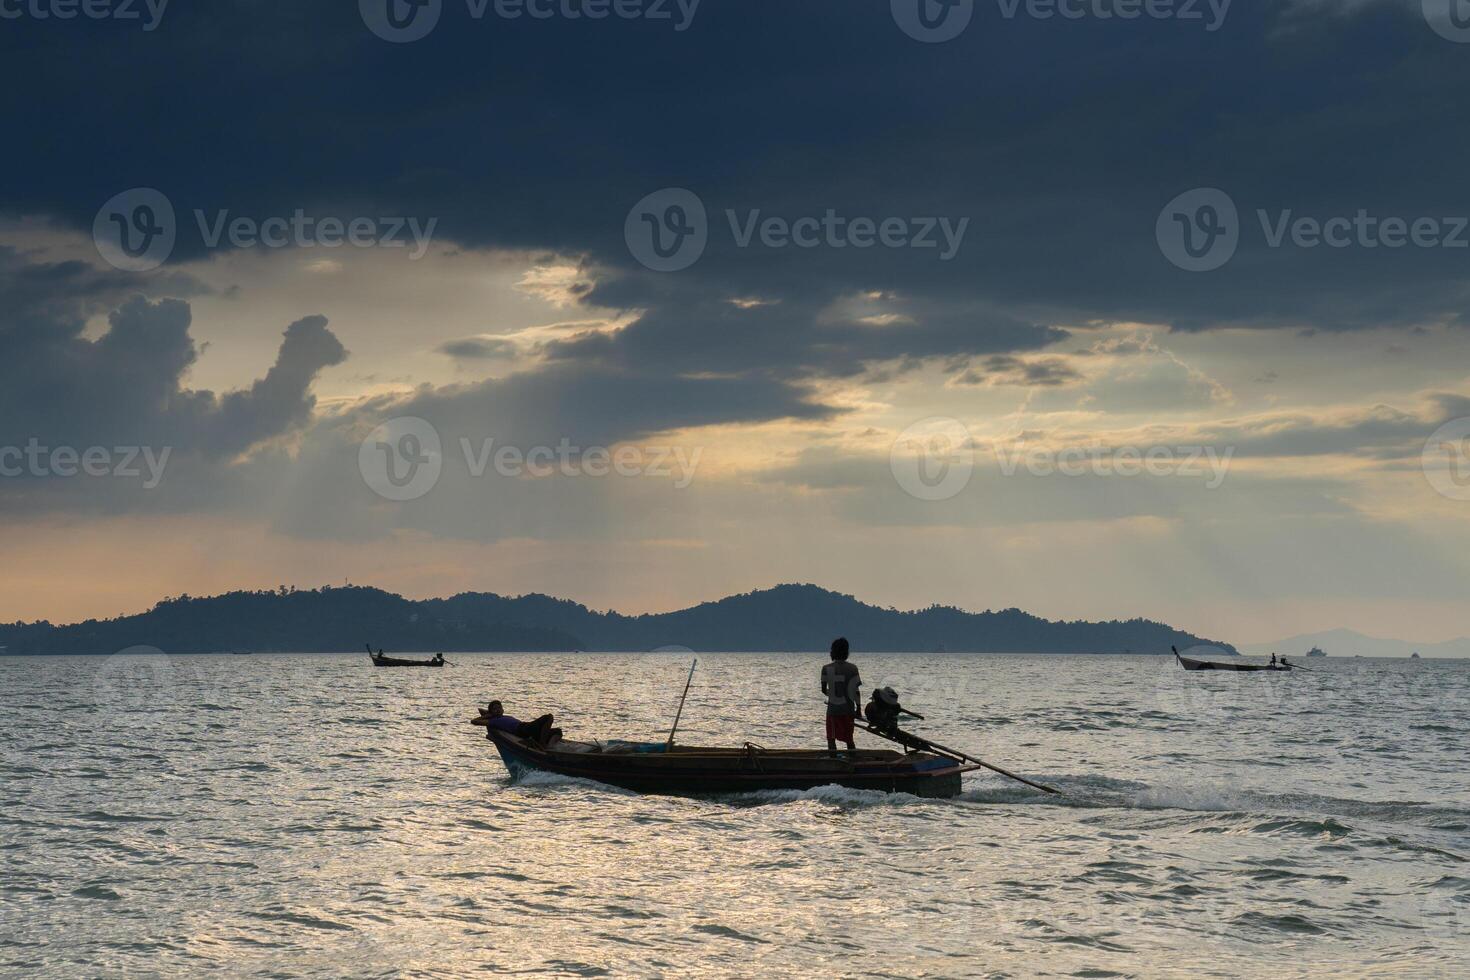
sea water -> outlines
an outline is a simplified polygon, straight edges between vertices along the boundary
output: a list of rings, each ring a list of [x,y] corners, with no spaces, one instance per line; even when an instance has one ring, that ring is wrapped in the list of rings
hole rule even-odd
[[[836,788],[698,798],[646,797],[579,780],[537,775],[514,785],[472,716],[492,696],[524,719],[552,710],[570,738],[666,738],[689,665],[682,655],[453,655],[442,670],[373,669],[365,656],[172,657],[139,652],[107,658],[0,658],[0,974],[29,976],[178,975],[381,977],[546,972],[564,975],[917,976],[1464,976],[1470,973],[1470,661],[1311,660],[1311,674],[1184,673],[1167,657],[879,655],[855,653],[866,684],[892,684],[925,719],[914,730],[1066,791],[1052,798],[987,772],[969,775],[959,799],[929,800]],[[701,654],[677,739],[685,743],[818,747],[822,742],[821,655]]]

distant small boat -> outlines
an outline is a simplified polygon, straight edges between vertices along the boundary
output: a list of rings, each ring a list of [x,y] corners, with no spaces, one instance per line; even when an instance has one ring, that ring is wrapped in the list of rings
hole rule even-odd
[[[439,654],[427,661],[409,660],[385,656],[380,650],[375,654],[369,645],[368,650],[374,667],[441,667],[446,664],[442,654]]]
[[[1416,651],[1411,654],[1411,659],[1421,659],[1420,654]]]
[[[1315,646],[1307,652],[1306,657],[1324,657],[1328,656],[1327,653],[1320,648]]]
[[[1293,669],[1292,665],[1284,663],[1278,666],[1238,663],[1225,663],[1206,661],[1182,657],[1175,648],[1171,648],[1181,666],[1188,671],[1201,671],[1208,670],[1246,672],[1269,671],[1289,671]]]

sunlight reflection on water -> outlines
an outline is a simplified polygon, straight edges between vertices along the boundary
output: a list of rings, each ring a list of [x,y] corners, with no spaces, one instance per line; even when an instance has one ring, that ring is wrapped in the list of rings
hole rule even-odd
[[[964,795],[944,802],[836,788],[701,799],[644,797],[549,775],[510,784],[494,751],[467,719],[492,695],[526,717],[551,709],[571,736],[663,738],[689,663],[685,655],[451,655],[455,668],[374,671],[363,656],[172,657],[140,651],[115,658],[0,658],[6,736],[0,762],[0,814],[7,871],[0,887],[0,970],[50,976],[134,972],[387,976],[547,970],[570,974],[954,975],[983,973],[1266,974],[1383,970],[1422,975],[1466,974],[1470,892],[1470,787],[1463,736],[1470,724],[1470,663],[1323,661],[1314,675],[1188,675],[1163,658],[920,655],[854,656],[869,684],[890,683],[930,719],[919,730],[1067,790],[1060,801],[986,774],[967,777]],[[817,656],[703,654],[680,729],[684,743],[813,745],[822,737]]]

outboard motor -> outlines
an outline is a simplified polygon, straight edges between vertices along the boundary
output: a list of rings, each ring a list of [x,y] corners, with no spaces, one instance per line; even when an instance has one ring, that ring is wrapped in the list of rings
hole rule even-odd
[[[900,706],[898,693],[891,687],[883,687],[874,690],[870,701],[864,711],[866,720],[871,727],[884,734],[898,734],[898,721],[900,714],[908,713]]]

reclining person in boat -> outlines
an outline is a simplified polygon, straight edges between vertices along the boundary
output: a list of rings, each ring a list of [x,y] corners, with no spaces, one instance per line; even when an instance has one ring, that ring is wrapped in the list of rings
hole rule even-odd
[[[553,715],[549,713],[545,714],[528,723],[505,714],[502,703],[498,700],[492,700],[476,722],[490,729],[500,730],[529,740],[536,744],[544,746],[560,736],[560,729],[553,728]]]

